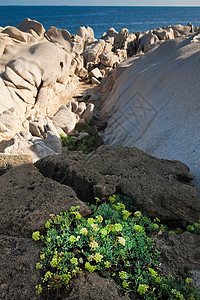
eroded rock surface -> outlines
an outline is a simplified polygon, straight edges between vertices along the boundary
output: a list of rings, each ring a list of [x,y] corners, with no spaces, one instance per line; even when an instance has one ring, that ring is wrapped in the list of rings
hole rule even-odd
[[[80,275],[77,279],[72,280],[71,286],[72,290],[68,297],[64,299],[75,300],[81,299],[84,300],[92,299],[99,300],[120,300],[120,299],[124,300],[129,299],[125,296],[120,295],[115,282],[110,279],[103,278],[99,276],[99,275],[95,273],[91,274],[87,272],[85,273],[84,271],[84,273]]]
[[[144,211],[150,216],[155,216],[165,220],[186,220],[190,222],[198,221],[200,214],[200,201],[196,189],[192,183],[193,176],[191,175],[187,166],[180,162],[176,161],[170,161],[156,158],[148,155],[137,148],[102,146],[88,156],[80,153],[73,153],[69,155],[60,155],[42,159],[35,164],[41,171],[44,176],[48,176],[61,183],[71,186],[76,192],[81,200],[87,201],[95,196],[106,197],[114,193],[121,193],[131,197],[135,205]]]
[[[50,179],[44,178],[29,161],[31,157],[13,156],[0,156],[1,174],[6,171],[4,175],[0,176],[0,231],[1,229],[0,244],[1,257],[0,260],[0,293],[2,299],[24,300],[39,299],[43,298],[35,294],[35,286],[40,283],[41,274],[36,268],[36,264],[40,259],[40,252],[43,246],[41,243],[34,242],[31,237],[33,232],[44,228],[46,221],[50,218],[50,214],[56,214],[68,209],[73,205],[79,205],[81,214],[86,215],[90,213],[88,207],[78,199],[74,191],[69,187],[60,184]]]
[[[163,272],[163,274],[170,274],[176,278],[180,278],[180,276],[184,274],[189,276],[193,276],[195,283],[199,284],[200,276],[199,277],[200,265],[200,261],[199,257],[200,249],[200,236],[192,233],[186,232],[182,234],[177,235],[170,233],[165,233],[156,237],[155,240],[155,246],[161,253],[161,257],[160,261],[161,263],[160,268]]]

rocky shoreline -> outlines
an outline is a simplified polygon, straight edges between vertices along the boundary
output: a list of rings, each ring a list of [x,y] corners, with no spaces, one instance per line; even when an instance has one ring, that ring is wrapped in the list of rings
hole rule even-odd
[[[186,26],[179,25],[160,28],[142,33],[138,32],[130,33],[126,28],[117,32],[112,27],[99,40],[95,39],[93,29],[87,26],[79,28],[76,35],[70,35],[69,31],[51,27],[46,33],[42,24],[26,18],[16,28],[10,26],[0,29],[0,188],[1,226],[0,292],[2,299],[45,299],[44,295],[35,295],[35,286],[41,283],[41,274],[35,267],[39,260],[42,243],[36,244],[32,239],[32,232],[43,230],[50,215],[54,215],[78,205],[82,216],[89,216],[91,212],[86,202],[92,203],[95,196],[106,200],[111,194],[122,194],[130,197],[136,207],[152,218],[159,218],[163,223],[168,225],[171,230],[159,230],[154,234],[155,248],[161,252],[160,271],[163,275],[172,275],[176,278],[191,277],[195,286],[200,287],[199,235],[183,230],[183,222],[190,226],[194,223],[199,224],[200,214],[200,199],[193,181],[195,176],[190,173],[190,166],[197,177],[197,187],[200,178],[198,158],[198,105],[199,101],[198,68],[200,37],[200,27],[194,29],[191,23]],[[84,271],[78,277],[73,279],[69,291],[52,299],[128,299],[126,295],[121,295],[114,280],[101,277],[97,272],[91,274]],[[72,138],[73,142],[86,141],[92,136],[95,140],[97,149],[89,154],[83,153],[85,146],[74,151],[62,147],[61,137]],[[169,137],[178,142],[181,149],[170,141]],[[177,227],[181,227],[181,234],[173,234]],[[175,133],[182,130],[178,140]],[[184,135],[190,146],[185,146]],[[102,145],[103,141],[110,146]]]
[[[110,28],[99,40],[95,39],[93,30],[89,27],[80,27],[76,35],[71,35],[67,30],[63,30],[52,27],[46,32],[42,24],[26,18],[16,28],[10,26],[0,29],[0,91],[0,151],[9,154],[30,154],[34,161],[45,156],[61,152],[61,146],[59,146],[59,133],[77,137],[78,133],[75,129],[76,124],[95,118],[99,120],[99,113],[107,114],[109,110],[106,104],[101,107],[105,99],[107,99],[114,83],[121,73],[136,60],[151,49],[163,44],[167,40],[178,39],[182,36],[187,37],[195,35],[200,30],[196,27],[193,33],[193,27],[190,23],[186,26],[179,25],[160,28],[142,33],[130,33],[126,28],[116,32],[114,28]]]

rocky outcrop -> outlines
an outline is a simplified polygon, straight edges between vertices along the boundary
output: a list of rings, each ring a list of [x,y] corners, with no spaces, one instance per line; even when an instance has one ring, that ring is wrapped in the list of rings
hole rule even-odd
[[[2,175],[11,168],[20,166],[21,165],[29,163],[29,164],[32,163],[31,157],[27,155],[10,155],[0,154],[0,176]]]
[[[66,29],[59,29],[52,26],[46,33],[43,25],[36,21],[26,18],[16,27],[8,26],[1,29],[0,46],[0,55],[1,59],[0,74],[0,142],[14,138],[15,135],[21,131],[29,131],[34,136],[45,138],[47,130],[46,121],[38,122],[40,118],[55,118],[55,114],[60,115],[60,108],[68,103],[73,101],[72,95],[80,81],[84,80],[85,84],[89,83],[95,86],[101,86],[101,83],[105,81],[100,79],[109,76],[118,65],[129,57],[137,55],[156,47],[163,41],[182,35],[188,35],[193,34],[193,26],[189,22],[187,26],[178,25],[159,28],[142,34],[138,32],[133,33],[129,33],[128,29],[124,28],[117,32],[114,28],[110,28],[99,40],[95,39],[93,29],[88,26],[80,27],[75,35],[71,35]],[[60,124],[56,130],[51,127],[50,131],[54,132],[57,137],[59,133],[71,134],[80,116],[72,111],[73,114],[67,113],[64,120],[62,115],[62,122],[66,125]],[[109,92],[113,83],[109,78],[107,83]],[[8,113],[11,117],[12,122],[8,120]],[[61,129],[63,125],[65,130]],[[39,157],[43,157],[42,153]],[[98,110],[99,103],[96,110]],[[44,153],[43,149],[40,150]]]
[[[200,200],[196,190],[192,182],[193,177],[189,172],[189,168],[181,162],[162,160],[148,155],[136,148],[102,146],[88,156],[80,153],[76,154],[54,156],[41,160],[36,163],[36,167],[39,168],[43,175],[50,177],[59,182],[70,186],[74,189],[81,200],[85,201],[95,196],[106,197],[114,193],[121,193],[130,196],[134,204],[141,209],[146,212],[149,216],[161,218],[163,220],[186,220],[190,222],[194,222],[198,220],[200,216]]]
[[[44,227],[45,223],[49,218],[50,214],[55,214],[68,209],[73,205],[79,205],[81,214],[86,215],[89,213],[89,209],[79,200],[71,188],[65,186],[53,181],[53,180],[45,178],[31,165],[26,164],[18,167],[13,168],[0,177],[1,197],[1,221],[0,226],[1,230],[1,234],[22,237],[31,237],[33,231],[40,230]]]
[[[43,246],[42,244],[34,242],[31,237],[33,232],[44,228],[46,221],[50,218],[50,214],[57,214],[68,209],[73,205],[80,205],[80,213],[84,216],[88,215],[90,211],[88,207],[78,199],[74,191],[69,187],[60,184],[50,179],[44,178],[34,166],[30,162],[30,158],[21,156],[9,157],[11,156],[0,156],[1,171],[0,182],[0,206],[1,210],[0,217],[0,228],[1,232],[0,241],[0,249],[1,253],[0,264],[0,291],[2,299],[20,299],[24,300],[31,299],[41,299],[41,297],[36,295],[35,290],[35,286],[40,283],[40,272],[35,268],[36,264],[40,259],[40,252]]]
[[[164,275],[169,274],[177,278],[180,278],[182,274],[186,274],[192,276],[196,285],[199,285],[200,277],[200,272],[199,274],[200,266],[200,260],[198,259],[199,255],[200,247],[200,236],[187,232],[177,235],[170,233],[166,232],[155,237],[155,245],[156,249],[161,252],[160,267]]]
[[[104,140],[105,144],[118,145],[135,146],[150,154],[160,158],[173,159],[178,159],[190,166],[191,170],[196,176],[196,182],[200,188],[200,183],[199,146],[198,148],[199,134],[198,128],[199,120],[199,90],[197,82],[199,77],[198,69],[193,67],[199,65],[199,36],[197,32],[196,34],[187,39],[181,37],[163,42],[153,50],[132,60],[130,66],[115,73],[115,82],[112,91],[105,101],[102,106],[101,115],[108,123],[104,136]]]
[[[39,272],[34,268],[39,260],[40,254],[43,245],[38,246],[34,241],[28,238],[20,238],[17,236],[11,236],[0,234],[0,249],[1,253],[0,260],[0,291],[2,299],[11,299],[15,300],[19,299],[24,300],[30,299],[37,300],[42,299],[42,297],[36,295],[35,290],[36,285],[40,284],[40,276]]]

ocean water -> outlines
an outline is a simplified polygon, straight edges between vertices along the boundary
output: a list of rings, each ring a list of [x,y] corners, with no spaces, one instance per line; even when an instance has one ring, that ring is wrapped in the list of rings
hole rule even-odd
[[[84,25],[88,25],[94,29],[95,35],[96,38],[100,38],[104,32],[113,27],[118,31],[123,28],[128,28],[130,32],[139,31],[144,31],[168,25],[182,24],[186,26],[189,21],[195,26],[200,26],[200,7],[97,7],[53,6],[0,6],[0,26],[4,27],[8,25],[16,26],[20,21],[27,17],[34,19],[42,23],[47,31],[50,26],[53,26],[63,29],[67,29],[71,34],[75,34],[78,28]]]

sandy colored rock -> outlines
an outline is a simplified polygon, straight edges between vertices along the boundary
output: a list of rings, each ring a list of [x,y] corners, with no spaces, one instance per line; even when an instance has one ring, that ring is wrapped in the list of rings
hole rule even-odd
[[[158,37],[156,36],[158,35],[156,35],[151,32],[149,33],[144,33],[140,39],[140,41],[139,50],[143,50],[141,51],[146,52],[150,50],[151,46],[152,45],[159,41]]]
[[[1,77],[0,80],[0,113],[2,113],[6,110],[7,110],[14,106],[13,101],[10,94],[3,81]]]
[[[101,64],[107,67],[114,67],[112,66],[118,62],[118,57],[115,53],[111,52],[106,52],[108,53],[104,53],[100,55],[100,58]]]
[[[186,39],[182,37],[164,42],[158,47],[152,51],[132,61],[132,63],[117,80],[110,95],[103,104],[102,117],[108,116],[108,126],[105,132],[104,139],[105,143],[113,145],[118,145],[135,146],[152,155],[161,158],[180,160],[188,165],[196,177],[195,182],[200,189],[200,180],[199,149],[198,145],[199,137],[198,126],[200,117],[198,108],[199,104],[199,97],[198,84],[195,82],[199,75],[198,70],[192,66],[198,65],[199,57],[199,41],[193,42],[194,35],[189,38]]]
[[[22,128],[21,122],[20,121],[14,109],[15,108],[11,108],[7,110],[0,114],[0,123],[1,123],[5,126],[10,130],[14,132],[20,131]]]
[[[12,26],[9,26],[5,28],[2,32],[2,33],[10,35],[8,36],[12,38],[13,38],[22,42],[27,42],[27,39],[28,37],[26,33],[24,33],[17,28]]]
[[[99,79],[100,78],[101,80],[102,76],[102,75],[99,69],[98,68],[94,68],[96,69],[91,70],[89,74],[90,77],[96,77],[94,78]]]
[[[160,40],[164,40],[173,39],[174,37],[174,32],[172,28],[165,29],[159,28],[161,29],[154,30],[153,33],[157,35],[159,39]]]
[[[32,30],[34,30],[36,32],[39,37],[43,37],[45,33],[45,30],[42,24],[37,21],[29,19],[30,18],[25,18],[24,20],[17,25],[17,28],[21,30],[22,31],[32,33],[31,29]]]
[[[30,156],[31,156],[33,162],[35,162],[41,158],[51,155],[52,155],[56,154],[55,149],[60,149],[58,153],[57,152],[58,155],[61,151],[61,145],[59,146],[57,145],[61,143],[59,138],[52,132],[49,131],[47,134],[48,139],[48,135],[52,135],[55,137],[51,139],[51,145],[49,145],[49,139],[46,140],[42,138],[36,137],[32,137],[30,133],[28,132],[20,132],[14,135],[6,144],[3,148],[3,153],[13,155],[19,155],[26,154]]]
[[[63,46],[66,51],[70,53],[72,51],[71,46],[71,37],[70,33],[66,30],[62,29],[59,29],[53,26],[51,26],[49,30],[47,32],[47,37],[49,38],[51,42],[58,43]]]
[[[184,26],[179,24],[177,25],[172,26],[173,30],[174,30],[181,34],[181,35],[185,35],[189,34],[190,30],[191,32],[191,27],[189,26]]]
[[[189,168],[181,162],[158,159],[148,155],[136,148],[119,146],[115,147],[107,146],[102,146],[88,156],[78,153],[75,159],[69,155],[60,155],[42,159],[36,163],[36,167],[39,168],[44,176],[49,176],[64,184],[72,186],[80,198],[84,201],[90,197],[106,197],[115,193],[120,193],[130,196],[136,206],[146,212],[149,216],[161,218],[163,220],[186,220],[192,223],[198,221],[200,214],[200,200],[196,189],[192,183],[193,176],[189,173]]]
[[[91,77],[91,83],[93,84],[100,85],[100,81],[96,78],[95,77]]]
[[[92,28],[88,26],[81,26],[78,30],[76,34],[77,35],[81,37],[81,39],[82,37],[84,41],[87,42],[88,39],[90,38],[94,39],[94,32]]]
[[[83,119],[87,120],[91,120],[93,116],[94,112],[94,106],[95,108],[94,104],[90,103],[91,104],[88,104],[86,109],[82,116]]]
[[[99,60],[99,55],[103,53],[105,45],[105,41],[100,39],[100,40],[89,45],[88,45],[83,53],[84,58],[87,64],[88,61],[89,62],[97,63]]]
[[[77,113],[80,117],[82,113],[86,110],[86,106],[85,102],[79,102],[78,107],[76,111],[76,115]]]
[[[70,111],[65,105],[61,106],[57,113],[51,119],[56,128],[61,128],[64,132],[69,133],[74,129],[77,121],[76,116],[75,114]]]

